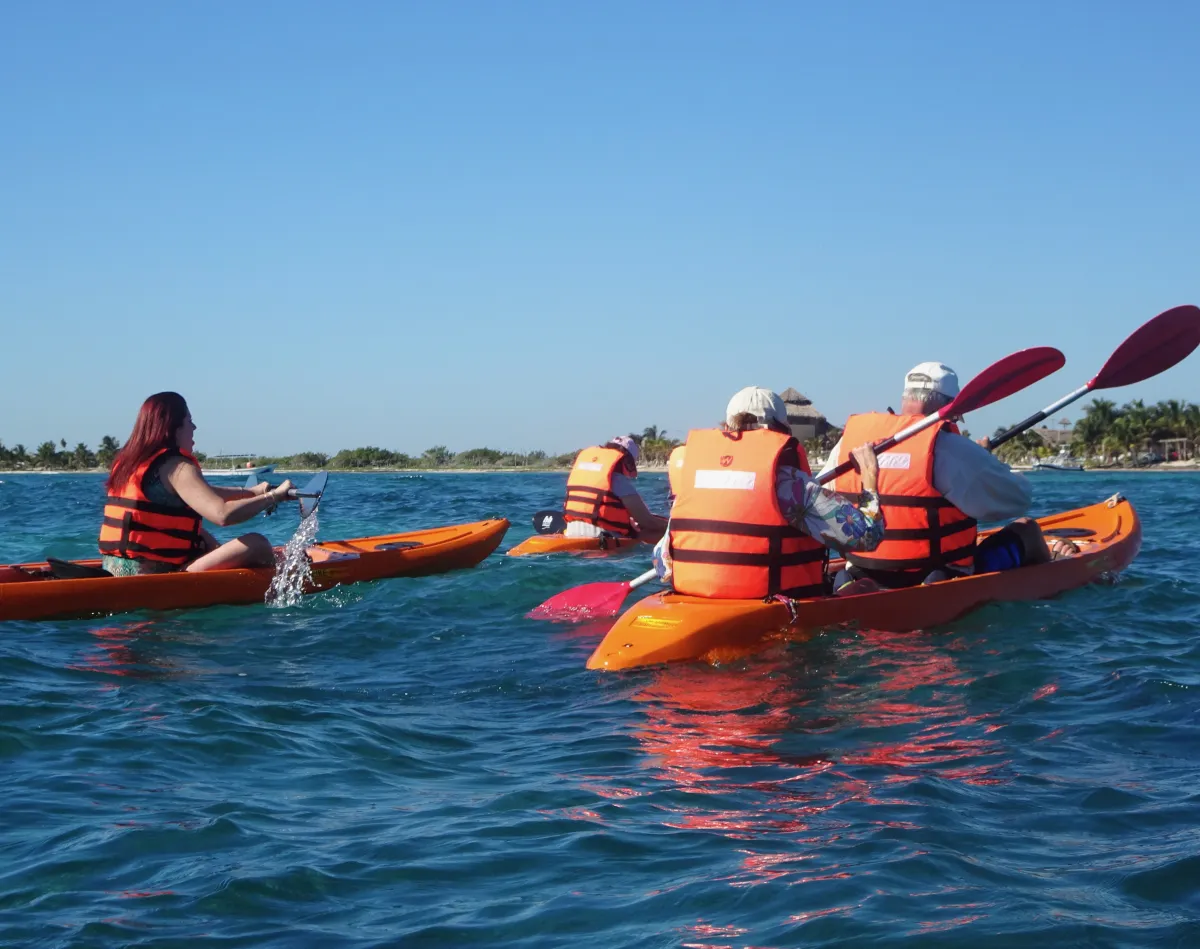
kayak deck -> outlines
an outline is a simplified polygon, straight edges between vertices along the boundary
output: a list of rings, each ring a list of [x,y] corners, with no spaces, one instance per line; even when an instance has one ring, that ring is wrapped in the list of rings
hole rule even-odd
[[[506,555],[516,557],[558,553],[573,553],[597,556],[628,552],[638,548],[642,542],[635,539],[608,535],[600,537],[568,537],[561,533],[553,534],[535,534],[508,550]]]
[[[262,602],[275,572],[272,567],[240,568],[193,573],[182,572],[114,577],[110,576],[69,579],[55,579],[47,562],[0,566],[0,621],[96,616],[142,609],[159,610]],[[308,594],[342,584],[404,576],[424,576],[477,565],[497,548],[510,524],[504,518],[403,533],[321,542],[308,548],[313,581],[303,591]],[[71,562],[78,567],[100,568],[100,559]]]
[[[695,660],[722,661],[753,653],[780,639],[805,640],[826,627],[853,624],[861,627],[900,632],[932,627],[951,621],[989,602],[1045,599],[1125,569],[1137,554],[1141,539],[1141,524],[1131,504],[1118,495],[1106,502],[1038,519],[1046,534],[1068,537],[1080,546],[1080,554],[1044,564],[953,579],[930,585],[845,596],[783,601],[709,599],[663,592],[638,601],[619,618],[587,661],[589,669],[617,670],[675,661]],[[841,565],[840,561],[829,565],[832,571]]]

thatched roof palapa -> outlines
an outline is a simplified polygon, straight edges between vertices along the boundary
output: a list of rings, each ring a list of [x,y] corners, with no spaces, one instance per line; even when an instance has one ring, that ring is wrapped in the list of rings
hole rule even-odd
[[[825,418],[822,413],[813,406],[811,400],[790,386],[780,394],[785,404],[789,422],[795,424],[810,424],[819,421],[824,422]]]

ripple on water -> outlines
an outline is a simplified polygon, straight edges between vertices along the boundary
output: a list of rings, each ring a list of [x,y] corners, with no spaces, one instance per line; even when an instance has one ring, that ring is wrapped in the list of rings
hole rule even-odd
[[[0,687],[0,756],[6,784],[5,865],[0,871],[0,945],[157,947],[197,942],[243,947],[630,946],[1175,946],[1198,945],[1195,687],[1200,680],[1200,597],[1190,525],[1171,515],[1200,501],[1200,478],[1090,475],[1038,481],[1039,513],[1125,489],[1144,516],[1144,551],[1120,583],[1081,590],[1047,603],[993,605],[934,633],[828,632],[807,643],[723,666],[685,665],[607,676],[582,667],[604,626],[550,627],[523,618],[529,607],[571,584],[636,575],[645,556],[613,561],[491,558],[474,571],[331,590],[282,608],[231,607],[73,622],[6,624]],[[505,545],[529,536],[529,513],[556,502],[563,476],[334,476],[321,508],[321,537],[346,537],[503,515],[515,523]],[[4,478],[2,559],[91,554],[99,478]],[[283,512],[261,523],[276,542],[286,540],[297,524]],[[646,475],[647,492],[661,507],[665,480]]]

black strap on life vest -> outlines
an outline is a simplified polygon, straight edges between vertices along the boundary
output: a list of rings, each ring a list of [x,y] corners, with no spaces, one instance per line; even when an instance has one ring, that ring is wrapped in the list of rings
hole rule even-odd
[[[883,540],[923,540],[928,542],[930,555],[924,558],[902,558],[888,559],[872,557],[868,554],[863,555],[849,554],[847,558],[850,562],[872,570],[887,571],[927,571],[973,556],[974,544],[968,544],[952,550],[942,550],[943,538],[978,525],[975,520],[967,517],[945,524],[940,523],[939,511],[954,506],[942,497],[916,497],[896,495],[879,495],[881,507],[904,507],[925,509],[927,528],[892,528],[885,526]]]
[[[593,487],[576,485],[567,487],[566,503],[575,502],[591,506],[590,515],[567,509],[564,504],[563,517],[584,520],[602,528],[609,528],[624,531],[632,531],[632,525],[601,517],[600,511],[605,503],[624,509],[624,505],[619,496],[610,491]]]
[[[203,539],[199,534],[202,518],[194,512],[185,514],[191,509],[126,498],[108,497],[105,504],[130,509],[119,519],[106,516],[102,517],[102,525],[120,529],[120,538],[115,541],[101,541],[98,546],[102,554],[128,558],[132,555],[145,554],[169,558],[177,558],[187,553],[177,548],[159,548],[132,542],[129,535],[136,530],[157,533],[161,535],[191,542],[190,552],[201,552],[205,550]],[[190,530],[153,526],[136,520],[135,512],[144,512],[176,517],[188,517],[193,522]]]
[[[828,556],[827,548],[821,547],[787,553],[781,552],[784,539],[802,538],[806,536],[789,526],[774,526],[709,519],[683,519],[672,519],[671,532],[713,533],[763,538],[768,539],[768,553],[754,554],[721,551],[679,550],[672,548],[671,557],[677,562],[730,566],[766,567],[768,571],[768,595],[781,594],[796,598],[801,598],[824,595],[824,582],[785,590],[781,589],[781,568],[826,561]]]
[[[201,520],[190,507],[183,505],[178,506],[118,497],[108,496],[105,500],[105,506],[113,506],[127,508],[131,510],[160,515],[178,517],[194,517],[198,525]]]

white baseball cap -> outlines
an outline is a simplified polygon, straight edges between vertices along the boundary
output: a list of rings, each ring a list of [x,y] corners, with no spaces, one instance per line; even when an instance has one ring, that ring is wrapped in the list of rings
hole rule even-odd
[[[957,374],[946,365],[936,362],[924,362],[911,369],[906,375],[904,381],[904,390],[933,391],[951,399],[955,398],[960,391]]]
[[[629,435],[620,435],[610,439],[610,443],[619,446],[629,453],[636,464],[640,455],[640,447],[636,441]]]
[[[786,406],[781,397],[771,390],[760,387],[746,387],[736,393],[729,401],[726,411],[726,423],[732,426],[735,416],[745,413],[754,415],[764,424],[773,420],[787,427],[788,423]]]

